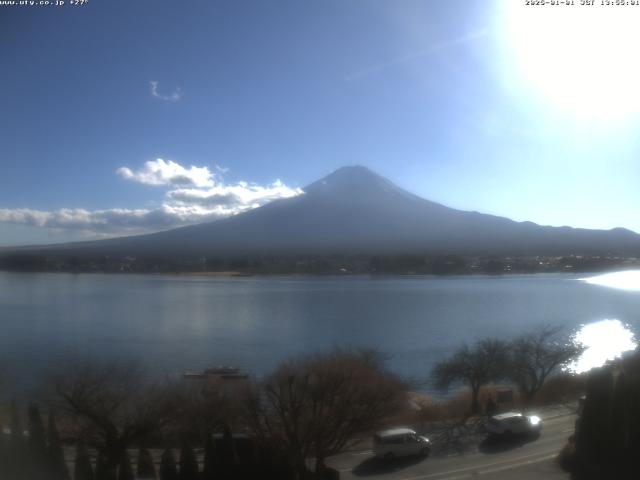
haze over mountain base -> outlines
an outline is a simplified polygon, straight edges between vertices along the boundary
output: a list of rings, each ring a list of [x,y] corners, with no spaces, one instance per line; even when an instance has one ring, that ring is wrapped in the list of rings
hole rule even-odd
[[[269,264],[278,264],[272,259],[282,257],[324,257],[333,255],[396,258],[409,255],[436,258],[449,256],[482,257],[558,257],[565,256],[614,259],[640,257],[640,235],[626,229],[598,230],[542,226],[529,222],[518,222],[502,217],[453,209],[419,197],[404,190],[365,167],[354,166],[342,168],[306,187],[303,195],[274,201],[262,207],[221,220],[146,235],[58,245],[4,249],[0,255],[5,258],[19,256],[40,256],[68,264],[70,259],[103,259],[107,264],[117,259],[161,259],[165,263],[170,259],[204,264],[230,258],[270,259]],[[225,267],[234,267],[228,261]]]

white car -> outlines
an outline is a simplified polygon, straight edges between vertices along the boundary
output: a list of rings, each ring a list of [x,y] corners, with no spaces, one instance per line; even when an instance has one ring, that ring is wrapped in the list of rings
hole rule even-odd
[[[431,443],[426,437],[420,436],[413,430],[408,428],[396,428],[378,432],[374,437],[374,454],[378,457],[389,459],[405,456],[415,456],[419,455],[425,457],[429,455],[431,448]]]
[[[490,417],[486,425],[486,429],[489,435],[507,437],[512,435],[535,434],[539,434],[542,429],[542,420],[537,416],[526,416],[518,412],[508,412]]]

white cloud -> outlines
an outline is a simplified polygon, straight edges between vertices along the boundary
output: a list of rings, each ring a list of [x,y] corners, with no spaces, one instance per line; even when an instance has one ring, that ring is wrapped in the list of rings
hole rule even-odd
[[[170,191],[166,193],[167,198],[179,204],[195,204],[203,206],[221,206],[229,208],[243,204],[242,200],[234,194],[230,192],[223,193],[219,188],[209,190],[185,189]]]
[[[177,87],[172,94],[166,95],[160,94],[159,89],[159,81],[150,81],[150,92],[153,97],[164,101],[175,102],[182,98],[182,91],[180,87]]]
[[[169,229],[201,222],[214,220],[228,216],[229,212],[220,208],[206,209],[196,206],[181,206],[163,205],[154,209],[112,209],[91,211],[83,209],[63,209],[52,211],[45,211],[29,209],[0,209],[0,222],[19,224],[47,228],[54,232],[75,231],[90,235],[107,236],[122,235],[144,233]]]
[[[213,187],[213,175],[207,167],[200,167],[190,166],[188,169],[170,160],[166,161],[160,158],[155,160],[145,162],[142,168],[134,171],[127,167],[122,167],[117,169],[116,173],[126,179],[144,184],[158,186],[163,186],[167,185],[176,186]]]
[[[141,169],[134,171],[125,167],[118,169],[117,173],[124,178],[146,184],[168,187],[163,204],[156,208],[90,210],[79,208],[71,208],[46,211],[26,208],[12,209],[0,209],[0,222],[47,228],[52,233],[69,232],[74,231],[93,238],[147,233],[225,218],[260,206],[276,199],[292,197],[303,193],[302,189],[289,187],[278,180],[265,186],[246,182],[227,185],[220,181],[214,183],[214,176],[207,167],[192,167],[188,169],[172,161],[158,160],[145,163]]]
[[[301,189],[293,189],[283,184],[279,179],[271,184],[266,186],[241,182],[234,185],[226,185],[220,184],[208,189],[178,189],[167,192],[167,198],[174,201],[186,204],[211,205],[211,204],[233,206],[242,206],[246,207],[255,205],[259,206],[276,199],[292,197],[302,193]]]

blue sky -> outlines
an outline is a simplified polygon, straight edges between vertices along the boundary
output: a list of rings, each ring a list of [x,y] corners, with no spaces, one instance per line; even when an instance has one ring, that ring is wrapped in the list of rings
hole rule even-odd
[[[251,1],[173,0],[90,0],[85,6],[0,6],[0,245],[52,242],[154,231],[238,213],[279,197],[300,194],[300,188],[344,165],[363,164],[419,195],[453,207],[480,211],[543,224],[599,228],[626,227],[640,232],[639,155],[640,76],[635,49],[640,8],[579,7],[527,9],[517,0],[404,0]]]

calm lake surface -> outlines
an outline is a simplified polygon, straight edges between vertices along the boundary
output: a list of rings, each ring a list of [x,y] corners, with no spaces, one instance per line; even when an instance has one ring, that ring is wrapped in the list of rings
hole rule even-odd
[[[314,352],[349,345],[375,347],[392,355],[390,367],[404,376],[424,380],[434,363],[462,344],[487,336],[509,338],[535,326],[550,323],[563,325],[577,333],[586,324],[601,325],[590,333],[598,341],[616,345],[616,339],[605,334],[611,324],[627,333],[627,344],[640,326],[640,291],[578,280],[583,276],[564,274],[541,274],[521,276],[413,277],[253,277],[231,278],[182,276],[94,274],[37,274],[0,272],[0,360],[9,365],[12,382],[25,391],[34,385],[39,374],[67,358],[138,359],[152,372],[163,374],[220,365],[243,366],[258,375],[267,373],[286,357],[299,353]]]

